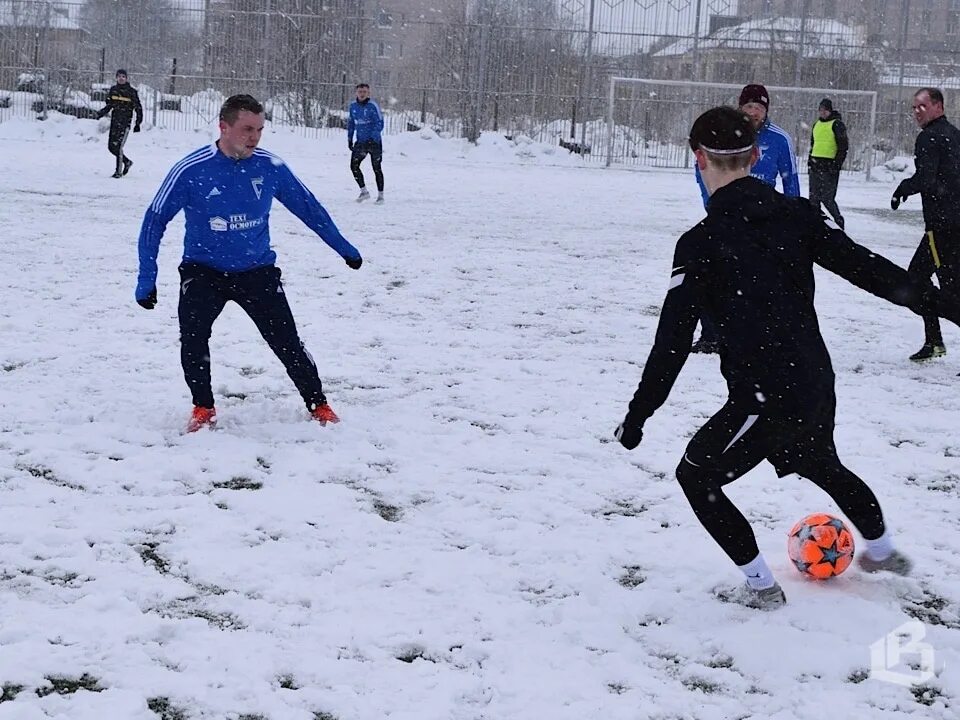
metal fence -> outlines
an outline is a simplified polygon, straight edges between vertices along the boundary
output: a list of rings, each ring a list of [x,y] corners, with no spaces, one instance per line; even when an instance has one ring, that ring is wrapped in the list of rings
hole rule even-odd
[[[801,0],[157,0],[0,0],[0,120],[21,116],[42,118],[52,110],[89,118],[100,106],[117,68],[125,68],[142,95],[149,120],[163,126],[188,129],[213,120],[223,96],[247,91],[266,101],[272,120],[314,135],[341,132],[355,83],[368,81],[386,116],[388,133],[427,127],[473,140],[484,130],[560,144],[588,158],[604,159],[608,83],[612,76],[876,91],[878,98],[876,137],[869,142],[887,154],[909,151],[915,131],[908,113],[911,93],[923,84],[945,88],[949,111],[960,109],[960,3],[950,0],[920,1]],[[644,133],[644,123],[628,116],[619,132]],[[623,152],[616,162],[644,163],[643,154]]]

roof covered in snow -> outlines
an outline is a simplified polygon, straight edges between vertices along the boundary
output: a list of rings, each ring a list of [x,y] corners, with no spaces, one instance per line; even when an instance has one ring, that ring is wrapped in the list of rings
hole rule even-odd
[[[81,5],[74,3],[42,2],[24,2],[16,0],[0,0],[0,27],[26,27],[37,28],[42,27],[60,30],[81,30],[78,17]]]
[[[801,33],[801,18],[779,17],[751,21],[721,28],[710,35],[699,39],[699,50],[728,49],[768,51],[771,46],[781,49],[791,49],[799,46]],[[803,39],[803,57],[808,58],[841,59],[870,59],[866,29],[861,26],[851,26],[832,19],[807,18],[802,29]],[[654,57],[667,57],[684,55],[694,50],[694,38],[683,38],[655,53]]]

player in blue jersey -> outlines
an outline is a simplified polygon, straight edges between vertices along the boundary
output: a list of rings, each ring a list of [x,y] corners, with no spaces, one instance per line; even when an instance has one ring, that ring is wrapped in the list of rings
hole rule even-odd
[[[178,311],[181,341],[181,361],[194,406],[186,431],[191,432],[217,423],[211,384],[209,340],[212,326],[228,301],[234,301],[246,312],[289,373],[312,417],[323,425],[340,421],[326,400],[315,363],[302,344],[284,292],[269,234],[269,216],[273,198],[278,200],[337,252],[351,269],[359,269],[363,260],[358,250],[343,237],[326,210],[280,158],[258,147],[265,121],[263,105],[250,95],[234,95],[225,101],[219,114],[220,139],[190,154],[172,168],[146,212],[139,237],[139,276],[134,298],[141,307],[151,310],[157,304],[157,254],[166,226],[182,209],[185,213],[185,231]]]
[[[741,110],[749,117],[757,135],[757,144],[759,156],[750,169],[750,175],[775,188],[778,176],[781,182],[782,192],[786,197],[800,197],[800,185],[794,145],[788,133],[771,121],[768,115],[770,103],[769,94],[763,85],[751,84],[745,86],[740,93],[738,104]],[[709,199],[709,194],[698,169],[695,164],[695,172],[705,208]]]
[[[376,202],[381,205],[384,201],[384,179],[381,166],[383,149],[381,133],[384,127],[383,115],[377,103],[370,98],[369,84],[361,83],[356,86],[356,100],[352,102],[349,108],[349,118],[347,127],[348,137],[348,146],[351,152],[351,170],[361,192],[356,201],[361,202],[370,198],[360,164],[369,153],[375,177],[378,193]]]

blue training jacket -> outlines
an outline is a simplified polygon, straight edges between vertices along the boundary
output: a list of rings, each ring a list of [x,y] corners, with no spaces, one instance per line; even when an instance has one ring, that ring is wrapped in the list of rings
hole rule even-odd
[[[371,141],[382,144],[381,133],[384,127],[383,114],[375,101],[369,99],[362,103],[356,99],[351,103],[349,109],[349,118],[347,126],[348,140],[352,142],[356,131],[356,142],[361,143]]]
[[[760,151],[760,157],[751,169],[751,176],[775,188],[778,175],[781,179],[783,195],[800,197],[800,188],[797,164],[793,143],[788,134],[778,126],[774,124],[767,117],[757,134],[757,145]],[[695,164],[695,173],[700,189],[705,208],[709,197],[698,168]]]
[[[240,272],[274,264],[277,255],[270,246],[269,217],[274,196],[344,259],[360,259],[360,253],[341,234],[326,210],[280,158],[265,150],[256,149],[251,157],[241,160],[231,159],[214,144],[199,149],[188,155],[172,168],[145,214],[139,237],[139,271],[136,299],[144,299],[156,285],[157,257],[162,237],[169,222],[182,208],[185,213],[184,261],[199,264],[224,272]]]

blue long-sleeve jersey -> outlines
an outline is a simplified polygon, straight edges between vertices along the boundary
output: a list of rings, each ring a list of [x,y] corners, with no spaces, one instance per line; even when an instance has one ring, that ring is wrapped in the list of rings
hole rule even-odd
[[[360,253],[341,234],[326,210],[280,158],[262,149],[256,149],[251,157],[241,160],[231,159],[213,144],[194,151],[174,166],[167,176],[145,214],[139,237],[139,272],[136,297],[143,300],[154,287],[157,276],[157,257],[161,240],[169,222],[183,209],[186,223],[183,260],[227,272],[240,272],[273,264],[277,256],[270,246],[269,217],[273,198],[277,199],[344,259],[360,259]]]
[[[381,134],[384,127],[383,115],[377,103],[370,98],[363,102],[355,100],[349,106],[349,118],[347,126],[348,140],[352,142],[356,132],[356,142],[361,143],[371,141],[382,144]]]
[[[761,155],[751,169],[751,176],[775,188],[778,175],[781,179],[782,191],[785,196],[800,197],[800,188],[796,156],[792,141],[787,133],[767,118],[757,133],[757,145]],[[710,198],[699,171],[695,164],[695,173],[705,208]]]

